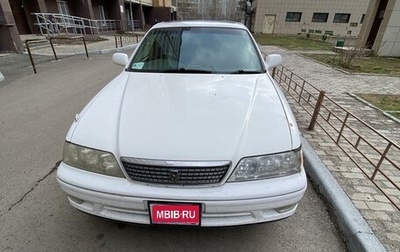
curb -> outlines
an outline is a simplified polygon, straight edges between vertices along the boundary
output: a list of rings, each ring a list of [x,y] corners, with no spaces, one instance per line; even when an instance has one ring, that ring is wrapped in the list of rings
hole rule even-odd
[[[352,251],[366,251],[377,252],[386,251],[386,250],[373,232],[360,213],[337,182],[328,169],[304,137],[302,137],[304,157],[304,166],[307,173],[320,193],[325,197],[332,209],[334,218],[337,223],[349,250]]]

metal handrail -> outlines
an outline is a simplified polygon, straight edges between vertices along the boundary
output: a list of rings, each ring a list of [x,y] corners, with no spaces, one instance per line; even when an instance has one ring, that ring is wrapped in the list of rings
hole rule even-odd
[[[383,134],[375,129],[363,120],[343,107],[333,99],[326,95],[324,91],[317,88],[286,68],[282,66],[273,70],[273,76],[290,97],[292,97],[312,118],[311,122],[309,126],[309,130],[313,129],[317,123],[328,136],[358,168],[386,197],[399,211],[400,209],[400,204],[397,198],[393,195],[381,185],[382,180],[388,182],[394,190],[400,191],[400,187],[393,178],[400,175],[400,146]],[[370,139],[371,134],[380,140],[376,143]]]
[[[126,21],[106,19],[102,20],[97,20],[62,14],[60,13],[32,13],[36,18],[36,22],[34,25],[38,26],[40,31],[41,35],[51,35],[63,33],[70,34],[79,35],[83,34],[84,35],[99,35],[99,32],[112,31],[122,30],[122,28],[125,24],[131,29],[131,25],[133,22],[135,30],[140,27],[140,20],[130,20]]]
[[[63,31],[67,34],[80,34],[87,35],[88,32],[91,35],[99,35],[99,29],[97,25],[97,21],[95,20],[79,17],[57,13],[32,13],[32,15],[36,16],[36,21],[35,25],[39,26],[40,32],[42,35],[49,34],[47,35],[59,34]]]
[[[114,36],[115,44],[115,48],[118,48],[118,45],[120,45],[120,47],[123,47],[123,42],[126,43],[130,42],[134,42],[136,39],[136,43],[140,43],[139,42],[143,36],[144,35],[140,35],[136,33],[132,36]]]
[[[48,40],[38,39],[29,39],[25,41],[25,44],[27,49],[31,64],[33,68],[34,73],[37,74],[36,66],[34,62],[30,48],[30,45],[36,43],[40,43],[49,42]],[[53,46],[51,43],[53,53],[56,60],[57,60],[57,57]]]
[[[55,59],[58,60],[57,56],[55,52],[53,44],[53,40],[71,40],[82,39],[86,55],[87,58],[89,58],[88,50],[87,48],[86,41],[84,36],[80,36],[76,37],[53,37],[49,38],[50,43],[54,53]]]
[[[40,43],[45,43],[49,42],[52,49],[52,50],[55,60],[59,60],[58,59],[53,42],[53,40],[58,39],[56,40],[64,39],[71,40],[82,39],[83,43],[85,49],[86,57],[89,58],[89,55],[86,43],[85,37],[81,36],[77,36],[79,37],[64,37],[66,38],[52,37],[48,39],[50,40],[42,39],[29,39],[25,41],[25,43],[30,60],[31,64],[33,68],[34,73],[37,74],[36,66],[34,61],[32,55],[30,47],[31,44]]]

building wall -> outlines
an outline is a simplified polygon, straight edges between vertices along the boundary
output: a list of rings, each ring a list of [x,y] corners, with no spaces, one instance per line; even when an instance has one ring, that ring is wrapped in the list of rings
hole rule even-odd
[[[0,51],[10,51],[21,52],[23,51],[22,46],[21,40],[19,36],[18,30],[13,16],[12,10],[8,1],[9,0],[0,0]]]
[[[23,3],[21,0],[18,0],[14,1],[9,1],[10,6],[12,10],[13,16],[15,20],[18,30],[20,34],[29,34],[30,32],[28,21],[26,17],[25,12],[23,8]]]
[[[94,19],[101,19],[100,14],[99,6],[103,6],[104,7],[105,17],[107,19],[113,19],[115,18],[111,18],[112,8],[113,10],[114,6],[110,4],[111,3],[104,0],[97,0],[99,1],[92,0],[92,5],[94,17]]]
[[[171,0],[153,0],[153,6],[156,7],[171,7]]]
[[[55,0],[45,0],[45,2],[47,9],[48,13],[57,13],[59,12],[57,4],[57,1]]]
[[[151,20],[149,24],[153,26],[156,22],[171,21],[171,8],[169,7],[163,8],[165,7],[153,7],[151,12],[150,15],[150,20]]]
[[[279,0],[257,0],[255,18],[255,22],[252,30],[256,33],[263,33],[264,29],[265,17],[267,15],[275,15],[275,21],[273,24],[273,34],[287,34],[312,33],[324,34],[326,31],[333,32],[333,35],[342,36],[358,36],[361,28],[361,17],[366,13],[368,4],[370,0],[327,0],[323,1],[319,0],[287,0],[283,1]],[[342,13],[351,14],[348,23],[334,23],[333,21],[336,13]],[[286,17],[288,12],[302,12],[300,22],[287,22]],[[322,23],[316,22],[312,22],[313,13],[329,13],[327,21]]]
[[[69,0],[68,3],[70,14],[70,15],[77,16],[90,19],[95,19],[94,17],[93,10],[89,4],[89,2],[87,1],[73,1]]]
[[[389,1],[387,8],[384,15],[384,20],[381,25],[376,42],[373,48],[380,56],[389,56],[400,57],[400,0]]]
[[[186,20],[201,19],[204,15],[204,8],[205,10],[204,2],[201,0],[181,0],[177,2],[177,15],[178,20]]]

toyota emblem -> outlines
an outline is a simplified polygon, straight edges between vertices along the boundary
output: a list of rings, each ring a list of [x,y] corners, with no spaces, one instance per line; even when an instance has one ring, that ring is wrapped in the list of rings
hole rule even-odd
[[[179,180],[179,171],[177,170],[171,170],[169,171],[169,175],[170,181],[171,181],[175,182]]]

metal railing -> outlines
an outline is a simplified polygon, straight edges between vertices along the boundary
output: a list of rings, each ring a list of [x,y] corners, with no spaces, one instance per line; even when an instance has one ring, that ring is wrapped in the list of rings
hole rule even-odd
[[[82,40],[85,51],[86,57],[89,58],[89,55],[87,47],[86,40],[84,36],[79,36],[75,37],[62,37],[64,38],[58,37],[53,37],[49,39],[54,55],[56,60],[58,60],[54,47],[53,42],[53,40]]]
[[[108,19],[102,20],[96,20],[74,16],[57,13],[32,13],[35,17],[34,29],[42,36],[47,35],[69,34],[70,35],[94,35],[98,36],[100,32],[106,32],[124,30],[124,25],[128,30],[132,30],[131,25],[134,24],[134,30],[141,27],[139,20],[129,20],[125,21]]]
[[[120,20],[93,20],[96,22],[96,26],[97,26],[99,32],[106,32],[113,31],[122,30],[122,24]]]
[[[85,38],[83,36],[79,36],[79,37],[58,38],[50,38],[49,40],[43,39],[29,39],[25,41],[25,45],[27,49],[27,50],[30,60],[34,73],[37,74],[37,70],[36,67],[31,51],[30,45],[35,44],[51,43],[50,44],[54,57],[55,60],[58,60],[58,58],[54,47],[53,40],[57,40],[64,39],[71,40],[82,39],[86,55],[87,58],[89,58],[89,56],[88,52]]]
[[[306,113],[311,116],[311,121],[308,129],[312,131],[317,123],[327,135],[374,185],[378,188],[395,207],[400,211],[400,200],[398,197],[400,190],[400,146],[392,140],[388,138],[325,94],[325,91],[320,90],[299,76],[282,66],[274,69],[272,75],[291,98],[295,100]]]
[[[118,48],[118,46],[123,47],[123,43],[124,44],[131,42],[139,43],[143,36],[142,34],[136,34],[136,33],[132,36],[114,36],[115,42],[115,48]]]
[[[30,45],[33,44],[40,44],[47,43],[50,41],[43,39],[29,39],[25,41],[25,45],[28,53],[33,70],[36,75],[37,73],[36,66],[31,52]],[[52,46],[52,50],[55,57],[55,59],[57,59],[53,45],[50,46]]]
[[[98,22],[95,20],[79,17],[57,13],[32,13],[35,17],[36,21],[34,24],[34,26],[42,36],[47,35],[65,34],[82,35],[99,35],[99,31]]]
[[[128,30],[132,30],[131,25],[132,27],[132,24],[133,22],[134,30],[142,30],[142,26],[140,20],[127,20],[123,23],[125,23]]]
[[[133,22],[134,30],[141,30],[140,20],[130,20],[126,21],[116,20],[95,20],[98,28],[99,32],[103,32],[118,31],[124,30],[124,25],[127,30],[130,31],[133,29],[131,27]]]

